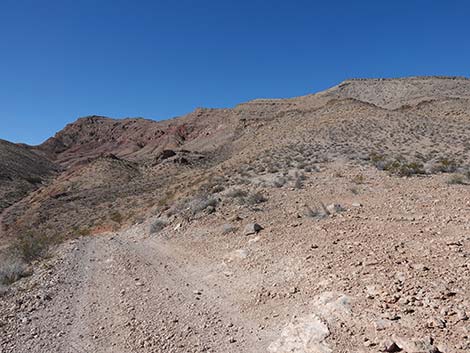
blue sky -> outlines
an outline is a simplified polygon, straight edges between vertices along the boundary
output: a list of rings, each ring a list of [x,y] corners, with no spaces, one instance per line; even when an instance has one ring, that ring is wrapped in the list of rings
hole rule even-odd
[[[470,5],[468,1],[439,0],[377,1],[312,1],[202,0],[196,1],[92,0],[0,0],[0,138],[12,141],[38,144],[80,116],[97,114],[113,117],[140,116],[155,119],[164,119],[188,113],[197,107],[231,107],[238,103],[260,97],[291,97],[319,91],[350,77],[390,77],[414,75],[468,75],[470,59]]]

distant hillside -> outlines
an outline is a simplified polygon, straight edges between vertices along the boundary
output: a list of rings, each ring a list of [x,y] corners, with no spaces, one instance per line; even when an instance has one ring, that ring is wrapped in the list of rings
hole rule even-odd
[[[9,176],[18,188],[17,195],[25,195],[38,184],[26,182],[28,178],[50,176],[56,168],[50,160],[65,169],[55,181],[18,204],[5,220],[14,233],[29,228],[54,230],[70,234],[83,227],[92,231],[115,228],[151,213],[157,213],[213,188],[236,187],[242,185],[274,185],[292,175],[310,176],[321,164],[339,160],[376,167],[393,175],[404,176],[445,172],[466,172],[470,167],[470,80],[464,78],[412,77],[413,78],[348,80],[324,92],[288,99],[259,99],[241,104],[231,109],[198,109],[185,116],[159,122],[140,118],[116,119],[94,116],[82,118],[70,124],[42,144],[32,149],[11,144],[18,152],[11,152],[9,159],[18,162]],[[5,205],[21,198],[16,195]]]
[[[5,208],[27,195],[31,191],[39,187],[45,180],[53,175],[59,168],[47,159],[34,152],[28,147],[24,145],[15,144],[4,140],[0,140],[0,212]]]

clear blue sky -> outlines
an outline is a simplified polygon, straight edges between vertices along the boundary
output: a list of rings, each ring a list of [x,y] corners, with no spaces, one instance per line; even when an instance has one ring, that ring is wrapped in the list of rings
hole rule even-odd
[[[188,113],[197,107],[228,107],[257,97],[290,97],[322,90],[349,77],[389,77],[413,75],[469,75],[470,53],[470,2],[462,0],[339,1],[175,0],[42,0],[0,0],[0,138],[37,144],[80,116],[97,114],[114,117],[139,116],[156,119],[163,119]]]

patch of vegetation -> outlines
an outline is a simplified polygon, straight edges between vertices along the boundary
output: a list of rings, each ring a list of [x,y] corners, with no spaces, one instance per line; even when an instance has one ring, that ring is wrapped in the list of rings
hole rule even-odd
[[[437,161],[439,162],[434,166],[434,172],[452,173],[456,171],[458,167],[458,162],[453,159],[445,158],[441,158]]]
[[[258,192],[250,194],[248,196],[244,198],[244,202],[247,204],[252,205],[263,203],[267,201],[268,200],[262,193]]]
[[[352,194],[357,195],[360,193],[360,189],[357,187],[352,187],[348,190],[351,191]]]
[[[23,277],[28,276],[29,272],[25,263],[19,259],[11,258],[3,259],[3,260],[0,264],[0,285],[9,285],[13,283]]]
[[[14,251],[18,258],[28,263],[38,259],[46,255],[48,251],[50,246],[60,241],[59,239],[53,236],[47,236],[42,233],[35,233],[31,231],[23,234],[19,236],[13,245]]]
[[[390,174],[402,177],[416,175],[421,174],[425,174],[424,168],[422,164],[417,162],[409,162],[402,160],[396,159],[395,161],[389,162],[384,166],[384,170],[388,171]]]
[[[197,197],[190,201],[188,207],[193,216],[205,210],[209,207],[211,207],[215,208],[218,204],[218,200],[214,197],[206,195],[205,196],[201,196]]]
[[[155,234],[159,232],[168,225],[167,221],[161,219],[157,219],[150,225],[149,229],[149,233],[151,234]]]
[[[84,227],[74,227],[74,233],[79,236],[86,236],[91,234],[91,228],[86,226],[82,226]]]
[[[365,176],[364,178],[363,174],[358,173],[360,174],[355,175],[352,179],[352,182],[356,184],[363,184],[365,181]]]
[[[248,194],[248,192],[244,190],[237,188],[235,188],[229,191],[224,195],[230,198],[243,198],[247,196]]]
[[[316,219],[321,219],[326,218],[330,214],[325,205],[321,202],[320,203],[320,207],[315,208],[311,208],[311,207],[307,205],[304,211],[304,215],[309,218]]]
[[[447,184],[450,185],[467,185],[467,180],[468,180],[464,175],[458,174],[454,174],[447,180]]]
[[[119,224],[122,224],[123,220],[123,218],[122,214],[118,211],[114,211],[110,214],[109,218],[113,221]]]

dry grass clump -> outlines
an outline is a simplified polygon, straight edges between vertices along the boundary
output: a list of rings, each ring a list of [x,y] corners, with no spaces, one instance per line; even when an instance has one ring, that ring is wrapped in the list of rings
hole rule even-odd
[[[467,185],[468,183],[468,178],[465,176],[461,174],[454,174],[447,180],[447,184],[450,185]]]
[[[319,207],[317,207],[313,208],[307,205],[306,206],[304,211],[304,215],[309,218],[315,219],[317,220],[322,219],[327,217],[331,214],[330,213],[324,204],[321,201]]]
[[[239,188],[234,188],[230,190],[228,190],[225,194],[225,196],[231,198],[243,198],[247,196],[248,194],[248,192]]]
[[[188,208],[192,215],[195,215],[212,207],[214,210],[218,203],[218,199],[214,197],[211,195],[204,195],[196,197],[188,202]]]
[[[260,192],[254,192],[256,193],[249,194],[244,200],[246,204],[253,205],[263,203],[267,201],[268,199]]]
[[[396,161],[390,162],[385,165],[384,170],[388,171],[390,174],[400,176],[400,177],[411,176],[421,174],[425,174],[425,172],[422,164],[418,162],[409,162],[402,160],[397,159]]]
[[[258,191],[252,193],[245,190],[243,190],[239,188],[235,188],[233,189],[228,191],[224,196],[233,199],[235,199],[239,204],[244,205],[254,205],[263,203],[267,201],[268,200],[262,193]]]
[[[123,220],[123,218],[122,214],[118,211],[113,211],[109,216],[110,219],[115,222],[119,224],[122,224]]]
[[[456,160],[445,157],[441,157],[433,168],[434,173],[435,172],[451,173],[455,172],[458,168],[458,164]]]
[[[361,184],[364,184],[365,180],[365,178],[363,174],[359,173],[354,176],[353,175],[352,182],[359,185]]]
[[[155,234],[159,232],[165,228],[167,226],[168,222],[162,219],[156,219],[155,221],[150,224],[149,231],[150,234]]]
[[[26,263],[18,258],[10,257],[6,257],[0,261],[0,285],[9,285],[23,277],[29,274]]]
[[[51,246],[60,242],[62,238],[51,235],[48,236],[43,233],[35,233],[31,231],[18,236],[12,247],[14,254],[20,259],[28,263],[38,259],[47,255],[48,251]]]

